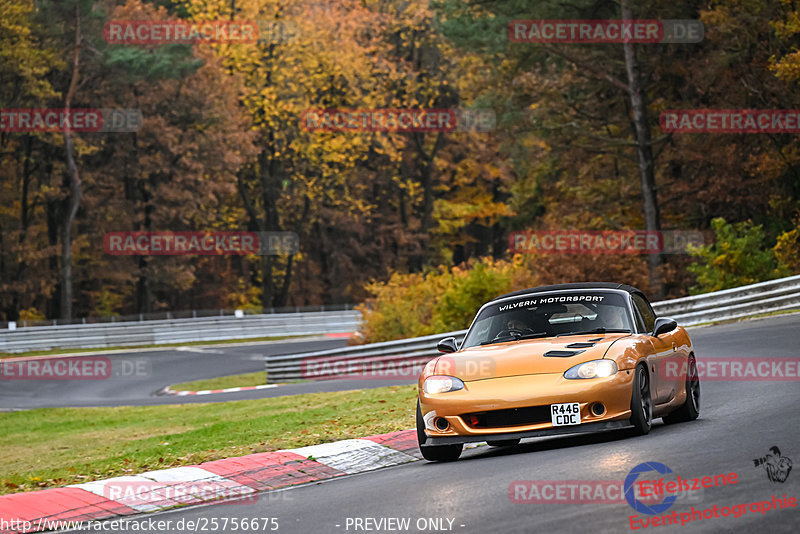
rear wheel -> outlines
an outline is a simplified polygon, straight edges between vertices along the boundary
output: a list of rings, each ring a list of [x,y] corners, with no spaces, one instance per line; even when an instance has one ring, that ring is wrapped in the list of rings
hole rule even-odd
[[[424,421],[422,417],[419,401],[418,399],[416,414],[416,423],[419,448],[423,458],[429,461],[442,461],[440,462],[454,461],[458,459],[463,449],[463,444],[441,445],[425,445],[427,438],[424,428]]]
[[[677,409],[666,416],[661,417],[665,424],[672,424],[694,420],[699,416],[700,402],[700,385],[695,356],[690,354],[687,364],[687,374],[685,386],[686,396],[685,402]]]
[[[647,369],[643,364],[636,367],[631,401],[631,417],[630,421],[634,428],[634,433],[638,435],[644,435],[649,433],[652,423],[652,405],[649,376]]]
[[[497,440],[487,441],[487,444],[492,447],[507,447],[514,446],[520,443],[520,439],[518,438],[516,439]]]

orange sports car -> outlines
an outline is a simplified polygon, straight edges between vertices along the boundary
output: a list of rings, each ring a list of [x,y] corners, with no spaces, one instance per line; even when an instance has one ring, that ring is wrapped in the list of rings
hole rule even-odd
[[[441,340],[436,348],[444,354],[427,363],[420,378],[417,412],[417,434],[423,458],[434,461],[453,461],[459,457],[464,443],[486,441],[491,446],[515,446],[522,438],[598,431],[633,427],[634,433],[648,434],[653,418],[661,417],[666,424],[697,419],[700,405],[700,388],[693,348],[687,332],[672,319],[656,316],[644,293],[632,286],[614,283],[580,283],[545,286],[518,291],[497,297],[480,308],[460,347],[452,337]]]

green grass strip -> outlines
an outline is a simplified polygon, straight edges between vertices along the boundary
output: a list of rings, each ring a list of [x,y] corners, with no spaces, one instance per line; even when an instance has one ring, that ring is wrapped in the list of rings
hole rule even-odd
[[[221,403],[102,408],[53,408],[0,413],[0,494],[32,490],[138,473],[234,456],[292,448],[406,429],[414,427],[416,388],[412,385],[350,391],[311,394]]]

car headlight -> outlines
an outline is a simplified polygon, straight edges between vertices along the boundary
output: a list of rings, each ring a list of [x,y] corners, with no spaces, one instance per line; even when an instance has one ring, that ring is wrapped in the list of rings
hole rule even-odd
[[[423,384],[423,391],[427,394],[434,394],[460,390],[464,388],[464,383],[458,378],[446,376],[431,376],[426,379]]]
[[[611,376],[619,370],[615,361],[606,359],[602,359],[585,362],[572,367],[564,373],[564,377],[568,379],[585,379]]]

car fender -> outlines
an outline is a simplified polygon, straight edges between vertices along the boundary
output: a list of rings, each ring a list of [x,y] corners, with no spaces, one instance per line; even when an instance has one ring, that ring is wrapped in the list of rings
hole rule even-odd
[[[630,336],[617,340],[609,346],[604,356],[605,359],[614,359],[620,371],[634,369],[639,363],[643,362],[647,363],[649,357],[653,351],[652,346],[646,339],[639,336]]]

